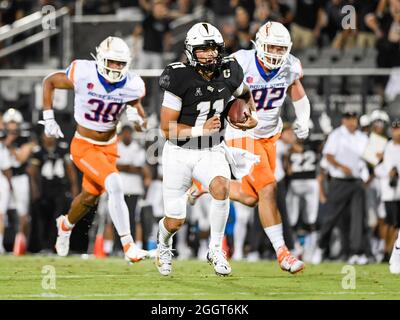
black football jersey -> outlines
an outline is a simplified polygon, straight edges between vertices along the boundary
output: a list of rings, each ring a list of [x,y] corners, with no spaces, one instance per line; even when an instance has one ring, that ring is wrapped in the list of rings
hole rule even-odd
[[[221,114],[221,128],[219,132],[211,136],[207,136],[177,140],[169,140],[173,143],[181,147],[198,149],[209,148],[222,142],[223,138],[223,131],[226,124],[227,104],[232,95],[241,84],[244,77],[242,68],[234,58],[224,58],[221,66],[216,72],[213,79],[209,81],[203,78],[193,67],[179,62],[168,65],[163,72],[159,81],[160,86],[163,90],[168,91],[182,99],[182,105],[178,122],[190,126],[203,126],[206,121],[216,114]]]
[[[26,174],[26,172],[27,162],[23,163],[19,162],[14,156],[11,156],[11,161],[12,165],[11,170],[12,168],[12,175],[15,176],[19,175]],[[20,136],[19,136],[12,142],[11,147],[16,149],[20,148],[25,144],[30,142],[29,132],[22,131]]]
[[[57,186],[64,185],[68,184],[66,177],[66,171],[65,166],[66,162],[70,161],[68,149],[68,144],[64,142],[59,142],[54,150],[49,151],[42,147],[38,147],[35,151],[30,161],[33,164],[39,167],[42,184],[42,188],[46,190],[50,190]]]
[[[289,179],[315,179],[317,175],[319,161],[321,152],[322,140],[307,139],[302,144],[303,148],[303,152],[290,152],[289,157],[289,164],[291,168],[292,174]]]

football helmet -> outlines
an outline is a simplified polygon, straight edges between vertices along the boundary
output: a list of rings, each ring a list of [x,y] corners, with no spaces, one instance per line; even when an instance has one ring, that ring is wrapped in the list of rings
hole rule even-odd
[[[256,50],[257,56],[262,62],[269,70],[273,70],[278,68],[282,66],[288,57],[290,53],[292,45],[291,37],[289,32],[286,27],[282,24],[277,22],[268,22],[261,26],[256,34],[255,42],[253,42]],[[286,47],[286,51],[282,54],[271,52],[271,46],[277,46]]]
[[[122,39],[117,37],[110,36],[102,41],[98,47],[96,47],[96,56],[92,55],[95,60],[97,64],[97,69],[100,74],[108,81],[112,83],[118,82],[124,79],[127,75],[130,66],[131,60],[131,54],[128,46]],[[109,67],[109,60],[125,63],[124,67],[122,69],[118,69]]]
[[[389,123],[389,118],[388,114],[385,111],[377,109],[373,111],[370,116],[370,122],[372,123],[376,121],[381,121],[385,123]]]
[[[204,22],[200,22],[191,27],[186,36],[185,43],[185,53],[188,59],[189,64],[194,67],[209,71],[213,71],[217,69],[221,64],[222,58],[222,52],[224,48],[224,43],[223,38],[221,34],[216,27],[208,23]],[[218,53],[217,58],[210,61],[205,64],[199,62],[196,56],[195,51],[198,49],[205,49],[211,47],[215,47],[218,49]]]
[[[18,124],[21,124],[23,121],[23,117],[21,113],[21,112],[14,108],[9,108],[3,115],[3,122],[5,123],[14,122]]]

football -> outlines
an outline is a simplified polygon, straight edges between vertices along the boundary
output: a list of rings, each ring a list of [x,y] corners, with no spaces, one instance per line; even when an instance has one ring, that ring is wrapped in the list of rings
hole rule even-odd
[[[244,123],[247,119],[247,115],[246,117],[245,112],[250,113],[250,112],[246,103],[245,100],[241,99],[235,99],[228,103],[229,110],[228,113],[228,121],[232,123],[233,124],[240,123]]]

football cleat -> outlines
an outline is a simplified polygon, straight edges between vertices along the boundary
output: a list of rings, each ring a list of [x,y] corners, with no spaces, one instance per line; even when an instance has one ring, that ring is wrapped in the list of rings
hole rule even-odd
[[[226,255],[224,251],[220,249],[211,249],[211,247],[208,251],[207,255],[207,259],[210,264],[213,265],[216,274],[222,276],[226,276],[230,274],[231,272],[231,267],[229,263],[226,258]]]
[[[123,246],[123,248],[125,255],[125,260],[129,262],[134,263],[138,262],[148,257],[148,251],[144,250],[143,250],[138,247],[132,242]]]
[[[196,182],[193,182],[192,186],[190,188],[187,192],[187,195],[188,203],[193,206],[196,202],[198,198],[202,196],[204,194],[209,192],[205,189],[203,187],[200,183]]]
[[[68,255],[69,249],[69,245],[71,233],[71,230],[67,231],[63,230],[62,225],[65,218],[65,216],[61,215],[56,219],[56,223],[58,231],[58,234],[55,246],[56,251],[58,255],[64,257]]]
[[[155,259],[155,263],[158,270],[163,276],[168,276],[172,271],[172,257],[174,256],[172,247],[170,246],[166,246],[160,243],[159,243],[157,247],[156,255]]]
[[[393,249],[389,262],[389,269],[392,274],[400,274],[400,247],[397,246],[395,242]]]
[[[294,274],[301,271],[305,268],[305,266],[304,262],[303,262],[292,255],[285,245],[279,248],[277,254],[278,262],[282,270],[290,272],[292,274]]]

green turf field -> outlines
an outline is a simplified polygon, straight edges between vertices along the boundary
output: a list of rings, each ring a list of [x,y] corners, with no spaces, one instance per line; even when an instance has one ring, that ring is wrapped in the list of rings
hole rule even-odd
[[[400,276],[390,275],[387,264],[377,264],[365,266],[355,266],[356,288],[346,290],[342,288],[342,281],[346,274],[341,274],[344,264],[326,263],[319,266],[308,265],[304,272],[294,276],[281,271],[275,262],[260,262],[256,263],[232,262],[232,275],[228,277],[219,277],[214,274],[212,267],[205,262],[197,261],[174,261],[173,275],[166,277],[160,276],[151,260],[128,266],[122,258],[94,259],[90,258],[86,260],[79,257],[70,257],[66,258],[30,256],[24,257],[0,256],[0,299],[153,299],[238,299],[242,300],[253,299],[400,299]],[[56,273],[55,289],[51,289],[52,282],[46,277],[46,265],[53,266]],[[351,284],[346,277],[344,284]],[[42,283],[44,284],[47,289],[42,289]]]

